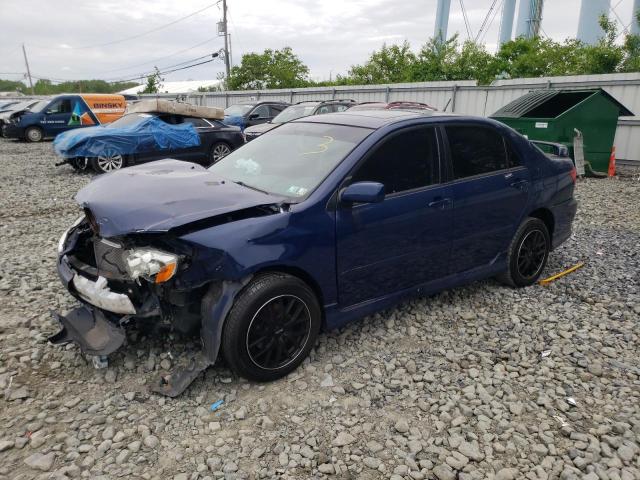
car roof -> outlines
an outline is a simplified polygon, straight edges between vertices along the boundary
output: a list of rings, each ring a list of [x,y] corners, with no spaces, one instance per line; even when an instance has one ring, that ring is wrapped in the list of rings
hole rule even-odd
[[[356,104],[355,100],[347,99],[330,99],[328,100],[309,100],[301,101],[291,105],[292,106],[296,106],[300,105],[305,106],[305,105],[309,106],[313,105],[330,104]]]
[[[445,117],[453,117],[455,115],[427,110],[403,110],[399,109],[383,110],[361,110],[353,111],[349,110],[337,113],[330,113],[293,120],[293,122],[305,122],[337,124],[377,129],[386,125],[416,118]]]
[[[288,102],[281,101],[277,100],[259,100],[261,101],[255,100],[257,101],[240,101],[235,104],[234,105],[251,105],[256,106],[262,104],[278,104],[289,105]]]

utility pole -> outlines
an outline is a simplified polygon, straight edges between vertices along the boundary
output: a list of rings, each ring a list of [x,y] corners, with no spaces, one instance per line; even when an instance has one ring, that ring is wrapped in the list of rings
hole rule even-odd
[[[223,22],[222,20],[224,31],[224,42],[225,62],[226,78],[228,82],[230,74],[230,67],[229,44],[227,23],[227,5],[226,0],[222,0],[223,6]]]
[[[32,95],[34,95],[34,89],[31,75],[29,66],[25,47],[24,42],[22,45],[22,49],[26,66],[31,92]]]

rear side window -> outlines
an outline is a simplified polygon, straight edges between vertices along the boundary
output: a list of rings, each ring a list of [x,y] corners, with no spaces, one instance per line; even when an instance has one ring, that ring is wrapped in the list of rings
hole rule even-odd
[[[353,175],[351,182],[368,181],[378,182],[385,185],[385,193],[390,194],[424,187],[438,182],[438,151],[435,130],[431,127],[419,127],[403,131],[377,146]]]
[[[283,105],[270,105],[270,115],[274,117],[275,116],[279,114],[285,108],[287,108]]]
[[[445,128],[450,148],[454,178],[459,179],[492,172],[508,168],[507,155],[503,138],[499,133],[490,128],[477,126],[447,126]]]
[[[193,125],[194,127],[199,128],[206,128],[211,126],[204,119],[195,117],[185,117],[184,119],[184,123],[189,123]]]

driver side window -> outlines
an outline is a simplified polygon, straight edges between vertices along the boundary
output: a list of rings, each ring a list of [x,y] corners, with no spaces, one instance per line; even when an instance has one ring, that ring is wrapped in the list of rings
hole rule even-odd
[[[374,147],[362,165],[360,165],[352,178],[351,183],[363,181],[372,181],[384,184],[387,195],[424,187],[438,183],[439,179],[438,170],[439,163],[438,148],[434,127],[418,127],[404,130],[396,134]]]
[[[253,110],[252,114],[256,114],[259,116],[256,118],[260,119],[269,118],[269,109],[268,105],[264,104],[266,105],[261,105],[257,107]]]
[[[46,113],[50,114],[71,113],[71,101],[68,99],[59,99],[52,104],[47,108]]]

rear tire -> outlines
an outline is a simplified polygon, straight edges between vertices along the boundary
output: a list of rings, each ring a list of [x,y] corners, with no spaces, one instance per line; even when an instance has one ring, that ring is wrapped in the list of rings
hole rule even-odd
[[[321,309],[314,292],[301,280],[293,276],[280,273],[270,273],[259,276],[249,283],[236,299],[225,323],[222,338],[222,349],[224,357],[229,366],[239,375],[252,381],[271,381],[283,377],[298,367],[308,355],[316,340],[321,324]]]
[[[218,162],[232,151],[229,145],[223,142],[216,142],[211,148],[209,158],[210,166]]]
[[[38,127],[28,127],[25,131],[25,138],[28,142],[35,143],[39,142],[43,140],[44,136],[42,129]]]
[[[126,156],[119,153],[115,150],[107,147],[99,157],[92,157],[89,162],[93,170],[97,173],[109,173],[127,167],[127,160]]]
[[[531,285],[537,281],[541,275],[547,262],[551,244],[549,232],[544,222],[536,218],[528,217],[520,226],[515,234],[508,251],[508,270],[496,278],[501,281],[513,287],[523,287]]]

